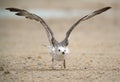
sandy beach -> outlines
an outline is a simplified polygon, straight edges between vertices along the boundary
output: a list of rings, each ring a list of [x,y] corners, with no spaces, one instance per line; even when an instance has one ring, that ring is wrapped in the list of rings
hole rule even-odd
[[[110,13],[114,13],[112,9],[104,13],[89,20],[83,22],[76,27],[72,33],[70,39],[69,43],[70,53],[67,58],[66,60],[67,68],[65,69],[61,69],[59,65],[59,62],[57,62],[57,68],[54,70],[52,70],[51,65],[52,64],[51,59],[48,48],[49,44],[45,31],[41,24],[38,22],[22,18],[23,19],[17,19],[17,15],[15,19],[9,18],[1,18],[0,21],[0,82],[119,82],[120,80],[120,32],[119,23],[120,19],[116,13],[116,18],[115,18],[111,15],[106,17],[105,14]],[[76,17],[74,18],[67,18],[59,19],[55,18],[45,19],[45,20],[49,26],[50,26],[54,33],[57,40],[60,41],[65,37],[65,33],[74,22],[80,18]],[[95,9],[100,8],[100,4],[95,8],[95,6],[89,5],[91,7],[88,7],[87,3],[89,3],[85,0],[86,2],[85,2],[82,0],[80,7],[77,3],[81,1],[77,1],[71,0],[72,2],[67,2],[68,0],[64,1],[69,4],[68,8],[67,5],[61,3],[58,5],[56,5],[60,2],[54,2],[50,4],[52,5],[46,6],[49,2],[48,0],[42,1],[44,0],[40,0],[46,5],[41,5],[42,8],[48,9],[56,7],[58,10],[59,8],[68,9],[69,7],[69,10],[74,9],[79,9],[79,7],[84,8],[86,8]],[[30,2],[26,6],[24,2],[21,0],[21,2],[19,1],[18,0],[16,4],[13,3],[13,6],[15,6],[27,9],[29,7],[34,9],[40,7],[36,4],[38,3],[31,5]],[[6,4],[5,4],[1,7],[7,7],[12,5],[8,3],[8,6],[6,6],[8,2],[12,3],[12,2],[6,0]],[[112,4],[112,0],[110,0],[114,10],[115,8],[116,9],[115,5]],[[104,6],[108,3],[102,4],[102,2],[99,2]],[[86,5],[82,6],[82,2],[83,2],[84,5],[86,3]],[[77,6],[74,5],[77,4]],[[73,5],[72,4],[74,1]]]

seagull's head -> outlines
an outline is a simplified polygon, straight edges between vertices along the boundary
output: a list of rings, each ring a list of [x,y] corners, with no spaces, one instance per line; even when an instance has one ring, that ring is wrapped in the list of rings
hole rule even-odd
[[[57,50],[57,51],[59,54],[63,54],[64,55],[69,53],[69,51],[67,47],[59,46]]]

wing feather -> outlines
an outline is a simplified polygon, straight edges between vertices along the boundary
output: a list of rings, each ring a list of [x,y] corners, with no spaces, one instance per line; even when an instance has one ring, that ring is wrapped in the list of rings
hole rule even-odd
[[[81,18],[75,23],[71,26],[69,30],[67,31],[65,39],[62,41],[63,44],[67,46],[68,44],[68,39],[71,33],[76,26],[81,22],[91,18],[101,13],[106,11],[107,10],[111,8],[112,7],[105,7],[103,8],[102,8],[91,13]]]
[[[49,41],[51,45],[55,45],[56,41],[57,42],[54,37],[53,34],[52,30],[51,30],[44,20],[40,17],[34,14],[30,13],[27,11],[22,9],[14,8],[6,8],[6,10],[8,10],[12,12],[16,12],[16,15],[21,16],[26,16],[24,17],[29,19],[38,21],[42,24],[46,31],[47,35],[49,39]]]

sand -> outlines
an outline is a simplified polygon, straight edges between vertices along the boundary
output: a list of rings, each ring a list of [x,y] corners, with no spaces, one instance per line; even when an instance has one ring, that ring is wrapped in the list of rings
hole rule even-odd
[[[51,67],[51,57],[49,54],[48,45],[49,47],[49,42],[48,42],[46,34],[42,25],[34,21],[29,20],[22,18],[24,19],[0,19],[0,82],[119,82],[120,80],[120,30],[118,20],[120,19],[117,19],[112,16],[109,18],[104,16],[105,13],[101,15],[84,22],[77,26],[72,33],[70,39],[69,43],[70,53],[67,58],[66,60],[67,68],[62,70],[60,66],[59,67],[60,62],[57,62],[56,69],[54,71]],[[53,30],[58,41],[60,41],[63,39],[66,32],[69,27],[79,18],[75,17],[77,18],[59,19],[46,19],[46,21],[51,28]],[[60,7],[60,3],[59,5],[55,5],[55,6]],[[30,6],[28,5],[27,9]],[[74,5],[71,6],[74,7]],[[24,7],[26,6],[21,6]],[[111,12],[113,11],[108,11]]]

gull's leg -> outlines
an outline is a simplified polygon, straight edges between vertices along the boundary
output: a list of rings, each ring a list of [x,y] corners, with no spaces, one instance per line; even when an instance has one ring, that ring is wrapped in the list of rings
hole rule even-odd
[[[63,62],[64,70],[66,67],[66,63],[65,58]]]
[[[52,69],[54,69],[54,58],[52,58]]]

